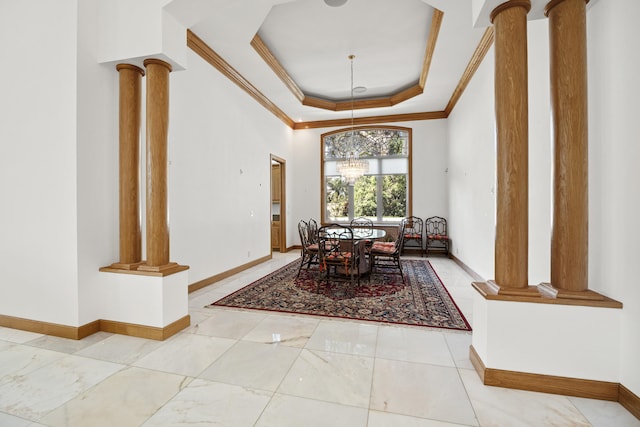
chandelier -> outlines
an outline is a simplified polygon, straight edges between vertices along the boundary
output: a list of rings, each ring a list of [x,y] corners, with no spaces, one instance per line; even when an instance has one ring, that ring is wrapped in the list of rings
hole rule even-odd
[[[368,161],[359,158],[358,145],[358,139],[355,134],[354,127],[354,96],[353,73],[353,61],[356,56],[352,54],[348,57],[351,63],[351,130],[348,145],[348,149],[346,150],[345,157],[338,161],[336,168],[337,172],[346,180],[349,185],[354,185],[357,180],[369,171],[369,165]]]

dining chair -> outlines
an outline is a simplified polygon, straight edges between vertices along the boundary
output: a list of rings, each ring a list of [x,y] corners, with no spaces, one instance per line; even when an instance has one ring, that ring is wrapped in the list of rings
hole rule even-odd
[[[327,284],[330,280],[332,270],[334,278],[349,277],[352,289],[356,282],[360,284],[361,266],[361,247],[357,239],[355,239],[352,228],[337,224],[331,224],[318,229],[319,262],[321,271],[324,271]]]
[[[423,238],[423,232],[424,222],[422,218],[415,216],[409,216],[402,220],[404,226],[403,237],[403,250],[411,247],[420,249],[419,250],[422,257],[424,251]]]
[[[316,220],[312,218],[311,217],[307,223],[308,225],[308,234],[309,238],[308,239],[310,244],[316,243],[317,245],[318,241],[318,224]]]
[[[372,236],[373,232],[373,222],[371,219],[364,217],[360,217],[352,220],[351,219],[350,226],[352,229],[356,228],[364,231],[368,231]],[[365,245],[366,252],[369,250],[373,242],[371,238],[366,237],[361,239]]]
[[[311,242],[310,237],[309,224],[302,219],[298,224],[298,229],[302,247],[301,252],[302,260],[298,271],[297,276],[299,276],[303,265],[306,263],[307,265],[307,271],[312,264],[318,264],[318,255],[319,251],[317,242]]]
[[[443,249],[445,253],[449,257],[450,245],[450,239],[447,233],[447,221],[445,218],[437,216],[431,216],[425,222],[426,243],[425,250],[427,257],[429,249]]]
[[[405,283],[405,281],[402,268],[401,257],[404,241],[404,223],[402,220],[398,226],[396,240],[393,242],[374,242],[369,252],[370,264],[370,269],[371,275],[380,268],[381,270],[398,269],[402,279],[402,282]]]

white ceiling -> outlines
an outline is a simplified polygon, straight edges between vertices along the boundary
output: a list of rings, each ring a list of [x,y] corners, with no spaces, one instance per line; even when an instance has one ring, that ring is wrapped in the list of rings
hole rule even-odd
[[[336,101],[348,100],[350,96],[350,63],[347,55],[354,54],[354,86],[366,86],[368,91],[356,97],[388,97],[401,90],[417,84],[424,60],[426,45],[434,7],[444,13],[432,61],[423,93],[392,107],[356,110],[356,117],[429,112],[444,110],[485,30],[472,27],[472,0],[350,0],[342,7],[330,7],[321,0],[173,0],[164,8],[200,38],[263,94],[294,121],[311,121],[350,118],[351,111],[337,112],[303,105],[249,44],[257,33],[305,95]]]

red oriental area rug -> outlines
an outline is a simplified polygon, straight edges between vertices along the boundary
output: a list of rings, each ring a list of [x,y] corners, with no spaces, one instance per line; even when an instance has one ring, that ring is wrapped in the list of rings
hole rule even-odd
[[[307,270],[303,267],[300,276],[296,278],[301,260],[298,259],[237,291],[211,304],[211,306],[221,306],[272,311],[399,324],[467,331],[471,331],[470,325],[455,303],[428,261],[420,259],[402,259],[405,281],[404,285],[398,274],[372,274],[370,278],[366,277],[361,278],[360,285],[352,287],[349,281],[331,280],[328,284],[324,279],[324,274],[315,269]]]

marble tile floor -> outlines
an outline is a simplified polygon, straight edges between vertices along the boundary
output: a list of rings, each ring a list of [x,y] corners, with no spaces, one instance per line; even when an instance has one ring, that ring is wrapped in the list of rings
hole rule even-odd
[[[274,254],[274,259],[189,295],[191,327],[163,342],[99,332],[79,342],[0,327],[0,427],[42,426],[255,426],[355,427],[516,426],[640,426],[640,422],[617,403],[483,386],[468,358],[471,334],[435,329],[381,325],[374,323],[204,307],[220,298],[296,258],[298,253]],[[428,258],[469,321],[473,324],[471,278],[452,261],[443,257]]]

